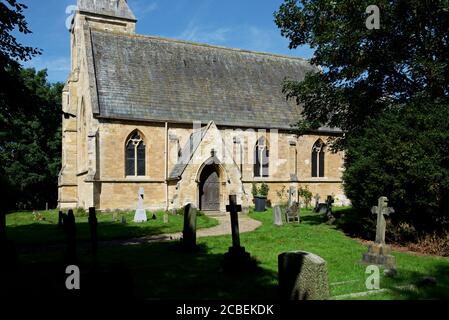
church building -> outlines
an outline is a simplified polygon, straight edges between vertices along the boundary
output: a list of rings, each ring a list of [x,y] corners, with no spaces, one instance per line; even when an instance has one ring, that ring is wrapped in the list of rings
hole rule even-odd
[[[99,211],[136,209],[140,187],[144,189],[144,208],[150,210],[169,210],[181,207],[190,202],[205,212],[224,211],[230,194],[237,195],[237,202],[246,208],[253,205],[253,182],[259,187],[263,182],[269,187],[268,200],[274,204],[288,201],[287,191],[307,186],[314,195],[318,194],[323,201],[327,195],[334,195],[337,204],[347,202],[342,189],[343,153],[331,153],[326,146],[329,137],[342,134],[339,130],[323,128],[302,136],[296,136],[292,128],[301,115],[301,106],[287,100],[281,89],[284,79],[302,81],[308,72],[317,72],[317,68],[304,59],[136,34],[136,18],[125,0],[78,0],[78,8],[71,24],[71,71],[63,92],[63,111],[62,166],[59,177],[59,208],[96,207]]]

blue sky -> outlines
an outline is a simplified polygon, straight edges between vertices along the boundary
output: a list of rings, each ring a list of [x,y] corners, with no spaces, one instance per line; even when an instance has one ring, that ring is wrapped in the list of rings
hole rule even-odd
[[[279,7],[283,1],[279,0],[128,0],[129,5],[138,19],[137,30],[138,34],[152,35],[237,48],[310,58],[314,52],[309,48],[304,47],[293,50],[288,50],[288,40],[282,37],[274,22],[273,14]],[[69,73],[70,53],[69,33],[65,26],[69,14],[65,12],[68,6],[76,4],[76,0],[19,0],[29,7],[25,12],[29,26],[33,33],[25,36],[18,35],[18,39],[24,44],[37,47],[43,50],[43,54],[24,64],[24,66],[39,69],[48,68],[49,82],[65,81]]]

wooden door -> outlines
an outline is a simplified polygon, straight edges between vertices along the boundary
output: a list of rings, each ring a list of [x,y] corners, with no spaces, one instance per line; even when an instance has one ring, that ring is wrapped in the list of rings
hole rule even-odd
[[[209,171],[201,185],[201,210],[208,211],[219,211],[220,207],[220,192],[219,177],[217,172],[215,170]]]

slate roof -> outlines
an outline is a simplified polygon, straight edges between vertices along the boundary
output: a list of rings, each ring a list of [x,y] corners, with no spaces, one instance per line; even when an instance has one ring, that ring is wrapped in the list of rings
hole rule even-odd
[[[292,101],[287,102],[282,90],[282,83],[285,78],[302,80],[307,72],[318,70],[303,59],[218,47],[156,37],[121,34],[91,29],[91,41],[88,45],[93,53],[91,58],[95,75],[94,85],[97,89],[98,106],[93,108],[97,117],[128,120],[161,121],[190,123],[197,120],[206,123],[212,120],[218,125],[225,125],[243,127],[290,129],[300,114],[300,108]]]
[[[123,0],[78,0],[77,4],[79,12],[87,12],[99,15],[116,17],[124,19],[136,21],[136,18],[128,6],[127,1]]]

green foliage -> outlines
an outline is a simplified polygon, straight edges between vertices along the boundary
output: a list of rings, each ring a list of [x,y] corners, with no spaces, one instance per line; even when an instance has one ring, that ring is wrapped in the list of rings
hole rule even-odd
[[[257,184],[255,183],[252,184],[252,193],[253,197],[267,197],[269,190],[269,189],[268,185],[264,182],[259,186],[261,187],[257,187]]]
[[[281,189],[276,191],[277,196],[280,200],[280,205],[283,206],[287,205],[287,202],[288,192],[285,185],[283,185]]]
[[[307,185],[303,187],[300,187],[298,190],[298,194],[302,199],[303,197],[306,208],[308,208],[310,207],[313,195],[311,191],[309,189]]]
[[[258,189],[257,184],[253,182],[252,185],[252,193],[253,197],[256,197],[258,194]]]
[[[0,140],[0,158],[2,165],[2,186],[7,192],[8,196],[2,204],[8,208],[44,208],[46,202],[55,207],[57,198],[57,182],[61,159],[61,94],[63,85],[59,83],[55,84],[49,84],[46,79],[46,70],[37,72],[33,69],[11,69],[9,73],[15,84],[0,103],[0,126],[6,129],[7,134]]]
[[[367,30],[365,23],[368,16],[365,11],[368,6],[374,4],[371,0],[354,1],[350,0],[286,0],[275,14],[275,20],[283,35],[290,40],[290,48],[296,48],[301,45],[309,45],[316,51],[311,63],[320,66],[321,70],[307,75],[304,82],[285,81],[284,92],[303,106],[302,119],[298,124],[298,130],[300,134],[323,125],[340,128],[346,132],[345,136],[334,141],[333,148],[344,149],[346,137],[358,134],[366,125],[370,118],[376,117],[385,110],[409,102],[417,95],[431,99],[447,96],[449,89],[449,43],[447,39],[447,27],[449,23],[449,4],[447,0],[426,1],[416,0],[381,0],[374,2],[380,9],[380,30]]]
[[[397,211],[390,216],[395,223],[410,222],[417,231],[429,231],[449,227],[449,105],[448,99],[430,102],[425,99],[417,99],[406,108],[389,110],[379,118],[371,121],[358,137],[349,139],[346,157],[346,169],[343,176],[345,192],[352,202],[354,206],[362,216],[372,216],[369,208],[377,203],[378,196],[387,196],[390,204]]]

